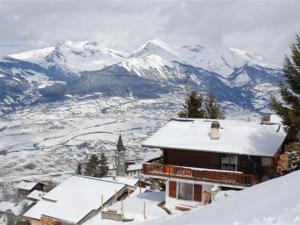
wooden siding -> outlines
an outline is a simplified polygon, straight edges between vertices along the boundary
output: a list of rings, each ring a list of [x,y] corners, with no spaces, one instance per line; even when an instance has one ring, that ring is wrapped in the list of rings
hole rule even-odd
[[[198,201],[201,202],[202,200],[202,185],[194,184],[194,198],[193,196],[194,201]]]
[[[197,151],[179,150],[165,150],[167,149],[163,150],[164,156],[164,163],[167,164],[179,166],[184,166],[202,168],[216,169],[220,169],[220,155],[216,153],[201,152]]]
[[[169,197],[176,198],[177,196],[177,185],[176,181],[169,181]]]
[[[239,171],[250,174],[262,174],[261,157],[251,156],[240,155],[238,158],[238,171]]]
[[[214,169],[221,170],[221,160],[222,156],[226,156],[226,154],[217,153],[200,151],[180,150],[167,149],[163,149],[163,154],[164,158],[163,163],[165,164],[177,166],[193,167],[198,168]],[[261,157],[253,156],[242,155],[238,155],[238,162],[237,171],[243,172],[249,174],[262,175]]]

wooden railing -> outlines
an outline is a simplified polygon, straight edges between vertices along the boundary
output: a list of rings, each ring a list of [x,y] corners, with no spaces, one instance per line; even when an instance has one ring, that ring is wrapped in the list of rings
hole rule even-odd
[[[185,179],[190,179],[194,180],[214,183],[226,185],[240,186],[245,187],[251,186],[259,182],[258,176],[247,174],[240,172],[229,171],[225,171],[198,169],[168,165],[152,163],[144,163],[142,171],[144,175],[167,177],[171,177]]]

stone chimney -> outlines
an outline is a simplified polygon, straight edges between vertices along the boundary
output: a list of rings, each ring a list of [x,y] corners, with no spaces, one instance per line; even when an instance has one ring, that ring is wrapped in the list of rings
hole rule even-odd
[[[220,138],[220,123],[217,121],[212,121],[211,125],[211,129],[210,134],[209,133],[211,139],[216,140]]]
[[[271,122],[271,114],[270,113],[266,113],[263,115],[262,122],[260,123],[265,124],[270,124]]]

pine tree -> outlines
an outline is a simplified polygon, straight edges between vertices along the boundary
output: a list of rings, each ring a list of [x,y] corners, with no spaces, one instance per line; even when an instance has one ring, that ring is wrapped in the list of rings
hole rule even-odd
[[[291,57],[285,57],[284,65],[283,68],[284,76],[287,82],[288,86],[280,82],[280,92],[284,103],[279,102],[281,101],[276,100],[274,96],[271,97],[273,110],[281,117],[286,130],[288,134],[287,142],[299,141],[300,137],[300,38],[297,34],[296,38],[296,42],[291,46],[291,53],[292,53]]]
[[[216,100],[215,96],[211,94],[208,96],[207,97],[205,103],[206,117],[210,119],[222,119],[224,118],[224,114],[221,109]]]
[[[204,100],[203,96],[199,95],[197,92],[193,91],[187,96],[185,105],[184,106],[185,110],[184,111],[179,113],[178,116],[181,118],[205,118],[206,114],[204,109],[203,106]]]
[[[299,170],[300,168],[300,143],[298,142],[294,142],[285,145],[285,153],[287,154],[288,160],[288,170],[290,171]]]
[[[100,162],[98,156],[94,154],[92,154],[86,166],[85,173],[85,175],[89,176],[98,177],[100,176],[99,167]]]
[[[84,174],[82,172],[82,164],[79,162],[77,165],[76,174],[80,175]]]
[[[99,173],[100,177],[105,176],[108,174],[108,168],[109,170],[108,164],[108,160],[104,153],[102,153],[100,158],[99,165],[100,163],[99,168]]]
[[[199,118],[218,119],[223,119],[224,115],[215,97],[211,93],[209,96],[205,97],[201,96],[197,92],[193,91],[186,97],[186,102],[184,106],[185,110],[179,113],[178,116],[181,118]]]

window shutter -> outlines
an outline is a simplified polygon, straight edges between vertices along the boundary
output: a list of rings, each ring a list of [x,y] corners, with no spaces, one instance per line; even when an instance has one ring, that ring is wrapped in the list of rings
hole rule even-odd
[[[176,198],[176,185],[177,185],[176,181],[169,181],[169,197]]]
[[[198,201],[201,202],[202,200],[202,186],[197,184],[194,184],[194,201]]]

